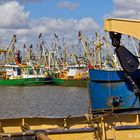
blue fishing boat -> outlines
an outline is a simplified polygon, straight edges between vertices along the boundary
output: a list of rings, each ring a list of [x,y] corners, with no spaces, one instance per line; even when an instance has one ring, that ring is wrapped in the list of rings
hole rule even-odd
[[[121,70],[108,70],[110,69],[103,70],[99,69],[97,70],[93,69],[89,69],[89,74],[90,78],[89,85],[89,91],[91,99],[92,109],[93,112],[99,111],[112,110],[132,110],[139,109],[140,107],[140,75],[139,62],[138,58],[122,45],[121,40],[121,34],[128,34],[134,37],[139,39],[140,37],[138,32],[132,31],[131,27],[139,29],[137,25],[139,21],[131,21],[125,22],[128,20],[117,19],[113,20],[111,19],[107,19],[105,23],[105,31],[108,31],[112,44],[115,48],[115,51],[119,61],[122,68]],[[136,23],[135,26],[132,24]],[[125,25],[126,26],[122,26],[120,25]]]
[[[115,108],[123,109],[134,108],[139,108],[140,106],[139,100],[137,96],[135,94],[135,88],[132,81],[131,82],[132,78],[136,84],[140,87],[140,82],[139,84],[140,78],[140,70],[136,70],[135,72],[131,73],[130,72],[130,76],[126,75],[125,72],[120,70],[116,71],[104,70],[100,70],[90,69],[89,72],[90,77],[89,88],[90,95],[92,102],[92,110],[96,111],[99,110],[105,110]]]

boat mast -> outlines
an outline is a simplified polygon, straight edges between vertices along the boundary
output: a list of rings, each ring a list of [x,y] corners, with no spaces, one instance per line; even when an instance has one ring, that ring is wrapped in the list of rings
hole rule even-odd
[[[24,45],[24,49],[26,50],[26,56],[25,60],[26,58],[26,63],[30,65],[31,63],[30,59],[31,57],[31,45],[28,49],[25,43]]]
[[[39,38],[39,48],[40,52],[39,63],[43,65],[43,67],[46,67],[47,63],[46,55],[46,51],[45,48],[46,50],[46,45],[44,44],[46,44],[44,39],[42,33],[40,33]]]
[[[1,48],[0,50],[0,54],[4,53],[4,64],[6,64],[7,60],[6,61],[7,56],[6,58],[7,52],[8,51]]]
[[[14,34],[10,43],[7,49],[8,55],[8,63],[15,63],[15,55],[16,41],[16,35]],[[11,47],[11,48],[10,49],[10,47]]]
[[[109,60],[110,58],[112,63],[113,68],[119,69],[119,64],[116,57],[116,54],[113,55],[113,52],[111,50],[111,46],[110,42],[106,39],[106,36],[102,36],[104,37],[102,38],[104,42],[106,47],[107,47],[107,57],[110,56]]]
[[[101,58],[102,60],[101,55],[101,47],[103,46],[103,42],[100,41],[99,35],[96,31],[95,36],[96,34],[96,38],[94,42],[94,60],[96,63],[96,67],[97,65],[100,69],[102,66],[101,67],[102,63]]]
[[[79,31],[79,38],[83,46],[85,51],[88,56],[90,63],[91,66],[94,66],[94,62],[92,57],[88,48],[88,44],[86,40],[84,38],[81,31]]]
[[[64,52],[63,52],[59,42],[59,39],[57,35],[55,33],[54,36],[55,37],[54,40],[55,41],[54,44],[55,46],[54,53],[55,51],[54,55],[54,59],[55,63],[54,61],[55,67],[56,65],[59,70],[62,69],[63,69],[64,65],[64,59],[63,61],[64,57],[63,56]]]

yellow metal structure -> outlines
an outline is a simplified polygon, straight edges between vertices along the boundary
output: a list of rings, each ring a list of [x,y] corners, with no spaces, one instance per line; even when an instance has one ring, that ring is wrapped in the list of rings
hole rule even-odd
[[[101,114],[91,116],[88,114],[82,115],[84,116],[75,117],[53,118],[46,118],[36,117],[26,118],[4,119],[0,119],[0,136],[3,140],[6,138],[13,140],[16,140],[13,138],[17,137],[21,137],[21,139],[31,136],[32,139],[34,135],[38,134],[37,136],[38,140],[91,140],[133,140],[140,139],[140,117],[139,113],[129,113],[131,112],[123,113],[115,113],[108,111],[108,112]],[[41,133],[46,131],[47,137]]]
[[[1,139],[5,139],[6,137],[10,139],[14,140],[15,137],[21,137],[21,139],[25,138],[25,140],[26,134],[28,139],[32,139],[33,140],[33,138],[34,135],[38,134],[36,138],[34,138],[35,140],[37,137],[37,140],[72,140],[93,140],[94,138],[94,128],[91,128],[89,125],[87,120],[85,116],[80,116],[82,117],[76,117],[56,118],[43,118],[39,117],[33,118],[26,118],[4,119],[0,119],[0,135]],[[46,132],[48,136],[48,138],[43,135],[42,136],[42,132]]]
[[[101,57],[101,47],[104,45],[103,42],[101,42],[99,38],[99,35],[96,31],[96,40],[94,42],[94,62],[96,62],[96,66],[100,68],[101,69],[102,62]]]
[[[140,20],[123,19],[114,18],[110,19],[112,18],[108,19],[105,19],[104,24],[104,30],[107,32],[115,32],[119,33],[124,34],[135,37],[136,38],[139,40],[140,40]]]
[[[123,113],[120,111],[117,112],[119,113],[114,113],[110,116],[109,114],[105,116],[103,116],[100,122],[100,123],[103,122],[104,130],[104,136],[102,138],[106,140],[106,139],[119,140],[125,140],[125,139],[129,140],[133,140],[140,139],[140,117],[139,113],[140,109],[136,110],[132,109],[128,110],[130,111],[124,110]],[[114,32],[127,35],[134,37],[139,40],[140,40],[140,20],[121,19],[105,19],[104,26],[104,30],[107,32]]]
[[[88,55],[89,59],[91,65],[94,66],[94,62],[89,50],[87,46],[87,43],[84,38],[81,31],[79,31],[79,37],[82,44],[87,55]]]

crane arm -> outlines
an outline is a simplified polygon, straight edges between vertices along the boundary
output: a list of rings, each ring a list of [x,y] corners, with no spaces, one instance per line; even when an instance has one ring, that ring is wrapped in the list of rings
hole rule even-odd
[[[81,31],[79,31],[79,34],[78,34],[81,42],[87,55],[88,55],[89,59],[91,65],[94,66],[94,62],[91,55],[86,42],[83,36]]]
[[[108,32],[115,32],[123,34],[128,34],[126,35],[132,36],[138,39],[139,41],[140,39],[140,20],[124,19],[115,18],[111,18],[109,19],[105,19],[104,24],[104,30]]]
[[[140,40],[140,20],[121,19],[106,19],[104,23],[104,30],[108,32],[109,32],[110,38],[112,41],[112,45],[117,48],[115,50],[119,59],[121,65],[123,69],[127,72],[133,72],[137,69],[139,65],[139,61],[137,57],[135,56],[127,49],[120,43],[121,39],[121,34],[126,34],[130,36],[132,36]]]

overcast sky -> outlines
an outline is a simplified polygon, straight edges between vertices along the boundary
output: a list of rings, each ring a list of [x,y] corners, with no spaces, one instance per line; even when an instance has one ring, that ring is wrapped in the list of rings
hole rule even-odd
[[[10,41],[13,34],[17,34],[17,40],[19,44],[30,43],[36,43],[39,33],[42,33],[48,36],[48,38],[55,33],[60,36],[64,36],[67,39],[78,39],[78,32],[80,29],[83,33],[87,34],[87,33],[92,35],[95,31],[99,30],[103,30],[103,22],[104,18],[109,17],[131,18],[138,19],[140,18],[140,0],[15,0],[0,0],[0,41],[1,45],[4,45]]]

